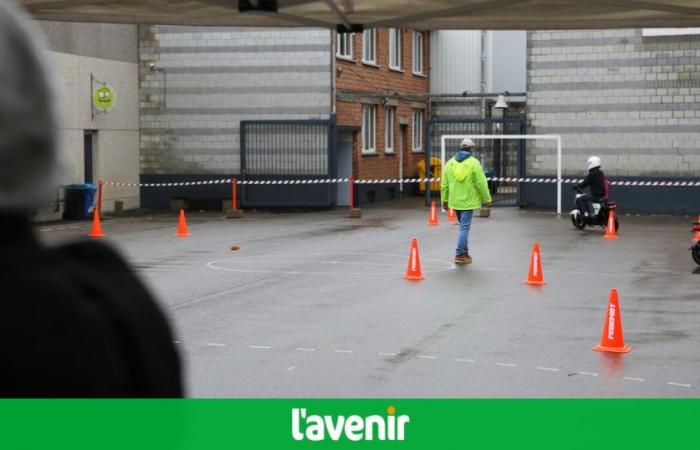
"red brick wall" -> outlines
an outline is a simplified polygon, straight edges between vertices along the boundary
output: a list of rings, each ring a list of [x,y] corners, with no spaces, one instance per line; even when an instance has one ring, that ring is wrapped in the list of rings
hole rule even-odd
[[[388,98],[396,100],[392,94],[396,92],[402,93],[427,94],[429,90],[428,74],[429,70],[429,32],[423,32],[423,76],[413,75],[413,34],[411,30],[402,30],[402,55],[401,72],[389,69],[389,40],[388,29],[377,29],[376,62],[379,67],[362,64],[362,33],[356,34],[353,40],[353,62],[336,58],[336,88],[338,92],[377,93],[386,93]],[[394,124],[394,154],[385,154],[385,111],[383,103],[377,104],[376,127],[376,154],[371,155],[361,154],[361,134],[356,132],[353,144],[353,177],[360,179],[383,178],[396,178],[399,174],[399,135],[401,131],[400,122],[407,119],[408,125],[404,128],[404,177],[411,177],[417,174],[416,164],[424,158],[424,152],[413,152],[413,124],[412,115],[415,99],[406,99],[398,98]],[[336,111],[339,125],[361,127],[362,102],[338,99]],[[424,124],[427,119],[427,111],[424,111]]]

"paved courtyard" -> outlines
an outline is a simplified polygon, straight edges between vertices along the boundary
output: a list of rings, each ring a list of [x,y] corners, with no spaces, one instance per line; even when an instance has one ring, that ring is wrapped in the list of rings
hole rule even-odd
[[[491,219],[474,218],[471,239],[472,266],[457,267],[451,262],[457,229],[441,214],[439,227],[427,227],[427,212],[418,198],[366,206],[361,219],[348,219],[346,211],[287,213],[248,213],[244,219],[228,220],[215,213],[189,213],[190,238],[175,238],[176,215],[170,214],[111,219],[103,222],[108,241],[124,253],[164,307],[173,324],[185,365],[189,396],[202,397],[696,397],[700,395],[700,273],[688,254],[690,218],[622,216],[619,240],[604,240],[602,230],[575,231],[566,216],[507,208],[494,208]],[[602,354],[591,350],[599,342],[610,288],[619,289],[626,344],[633,350],[625,355]],[[40,234],[50,243],[86,235],[88,223],[39,225]],[[534,240],[540,242],[546,286],[532,287],[523,284]],[[417,237],[426,281],[414,282],[403,280],[411,239]]]

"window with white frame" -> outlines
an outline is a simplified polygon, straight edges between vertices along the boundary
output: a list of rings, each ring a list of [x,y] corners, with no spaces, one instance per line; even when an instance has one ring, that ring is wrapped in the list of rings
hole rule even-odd
[[[423,75],[423,33],[419,32],[413,32],[413,74]]]
[[[376,113],[377,107],[374,105],[362,105],[362,124],[361,128],[362,138],[362,153],[375,153],[376,149]]]
[[[414,109],[413,112],[413,141],[412,143],[413,151],[422,151],[423,125],[423,110],[419,109]]]
[[[394,132],[395,112],[395,108],[391,106],[387,106],[385,109],[385,153],[394,153]]]
[[[336,56],[342,58],[353,59],[353,33],[337,33],[337,37]]]
[[[401,70],[401,42],[402,41],[401,36],[402,36],[401,29],[397,28],[389,28],[389,65],[391,69]]]
[[[376,29],[363,30],[363,48],[362,61],[366,63],[376,64]]]

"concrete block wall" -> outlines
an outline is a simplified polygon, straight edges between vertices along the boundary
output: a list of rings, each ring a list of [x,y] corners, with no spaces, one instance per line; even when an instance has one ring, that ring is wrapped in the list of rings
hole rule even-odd
[[[476,118],[481,118],[481,105],[479,100],[473,100],[437,100],[432,102],[431,107],[431,118],[471,117]]]
[[[700,176],[700,62],[700,36],[645,37],[640,29],[581,31],[537,31],[528,33],[528,54],[527,113],[529,134],[562,134],[564,175],[577,176],[584,174],[586,158],[593,154],[600,155],[607,174],[612,177],[672,178]],[[552,175],[556,162],[551,145],[531,141],[528,145],[527,173],[531,175]]]
[[[139,53],[141,148],[141,178],[152,180],[180,175],[228,175],[240,173],[240,120],[312,119],[329,119],[331,111],[331,35],[329,31],[316,29],[279,29],[210,27],[141,26],[139,30]],[[152,63],[158,70],[150,69]]]

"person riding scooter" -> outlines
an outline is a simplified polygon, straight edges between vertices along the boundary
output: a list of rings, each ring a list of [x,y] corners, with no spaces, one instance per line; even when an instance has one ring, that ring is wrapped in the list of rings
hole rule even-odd
[[[583,213],[585,217],[593,219],[595,215],[593,203],[601,203],[608,199],[607,181],[604,173],[601,169],[601,159],[597,156],[591,156],[587,161],[588,174],[582,182],[574,186],[574,190],[582,190],[588,186],[590,189],[590,194],[585,194],[577,199],[577,205]]]

